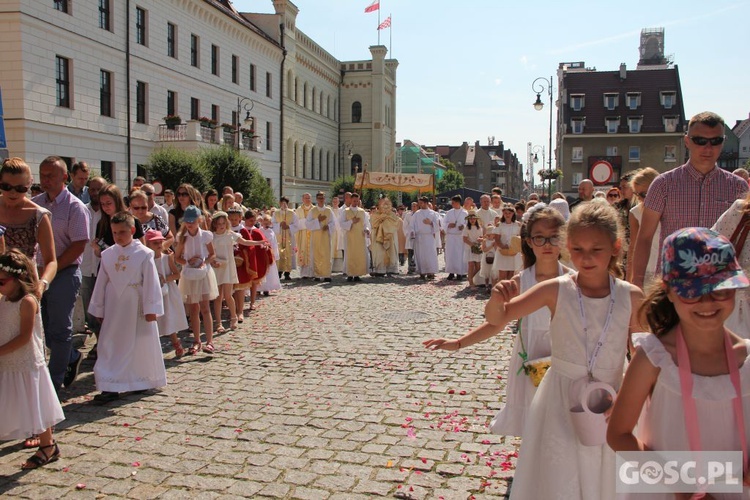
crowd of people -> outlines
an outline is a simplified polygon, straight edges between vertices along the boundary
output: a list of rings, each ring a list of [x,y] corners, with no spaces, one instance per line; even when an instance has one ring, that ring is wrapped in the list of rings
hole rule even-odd
[[[560,194],[543,204],[535,194],[517,204],[504,203],[499,189],[480,197],[478,208],[471,198],[452,197],[449,211],[436,211],[426,196],[407,207],[394,207],[386,196],[366,211],[357,192],[327,202],[325,193],[305,194],[296,210],[284,196],[276,209],[248,210],[231,187],[202,193],[187,183],[165,193],[165,206],[156,205],[154,186],[137,177],[127,197],[102,177],[89,178],[88,166],[77,162],[69,175],[63,159],[48,156],[39,166],[41,194],[29,199],[31,170],[19,157],[4,161],[0,174],[0,225],[4,230],[0,260],[0,406],[17,409],[0,422],[0,440],[25,439],[24,446],[38,448],[22,467],[36,468],[56,459],[60,453],[51,428],[63,419],[59,391],[74,384],[83,356],[72,344],[72,311],[80,290],[90,330],[99,340],[89,355],[95,358],[96,403],[105,404],[128,392],[140,392],[167,385],[160,336],[170,338],[176,356],[214,353],[213,336],[236,327],[254,307],[257,297],[280,289],[296,269],[301,279],[331,282],[335,272],[353,282],[406,272],[431,281],[439,271],[439,251],[444,251],[446,280],[467,280],[469,288],[491,290],[483,324],[457,339],[428,339],[423,344],[430,349],[458,350],[498,335],[509,322],[518,319],[503,408],[491,422],[491,432],[524,438],[511,494],[515,498],[615,498],[614,450],[741,450],[744,454],[743,469],[747,472],[746,412],[750,412],[750,333],[747,296],[750,250],[744,245],[750,231],[750,199],[747,180],[717,167],[725,127],[720,117],[707,111],[691,118],[684,141],[691,160],[661,175],[650,167],[623,175],[619,185],[597,193],[590,179],[579,183],[579,199],[571,204]],[[193,343],[186,351],[176,333],[192,329]],[[597,415],[601,419],[579,426],[582,413]],[[595,388],[605,395],[592,397]]]
[[[746,424],[750,413],[750,334],[747,316],[750,261],[745,243],[750,229],[750,201],[747,178],[722,170],[716,165],[724,138],[724,121],[717,115],[706,111],[691,118],[683,141],[691,156],[687,163],[660,175],[649,168],[630,173],[618,189],[609,189],[598,199],[590,180],[579,185],[580,199],[569,205],[570,217],[552,203],[528,207],[519,226],[523,269],[509,280],[499,277],[485,308],[485,322],[457,339],[433,338],[423,342],[427,349],[457,351],[500,334],[511,320],[519,320],[506,382],[505,405],[490,423],[491,432],[523,438],[510,498],[613,499],[624,484],[616,473],[615,452],[626,451],[739,451],[742,455],[734,470],[743,472],[744,482],[736,481],[741,473],[714,478],[717,484],[735,484],[734,492],[718,493],[706,482],[678,483],[684,489],[646,496],[652,498],[746,498],[750,495]],[[500,224],[510,220],[510,208]]]

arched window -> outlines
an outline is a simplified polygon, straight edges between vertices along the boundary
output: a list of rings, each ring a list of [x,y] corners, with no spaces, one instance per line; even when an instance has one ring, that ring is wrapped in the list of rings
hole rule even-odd
[[[351,157],[351,174],[349,175],[356,176],[357,172],[361,171],[362,161],[362,157],[358,154],[356,154]]]
[[[299,148],[298,143],[295,142],[294,147],[294,156],[293,165],[294,173],[294,177],[298,177],[299,175]]]
[[[322,116],[324,113],[324,108],[323,110],[324,102],[323,96],[323,92],[321,89],[319,96],[319,104],[318,111]]]
[[[329,118],[331,117],[330,102],[330,96],[326,96],[326,117]]]
[[[302,155],[302,178],[307,178],[307,146],[303,144]]]
[[[294,81],[294,100],[297,104],[298,103],[300,102],[299,91],[299,79],[297,76]]]
[[[323,153],[322,148],[319,152],[318,167],[318,180],[323,180],[324,178],[324,170]]]
[[[308,102],[308,90],[307,83],[304,83],[303,88],[303,100],[302,104],[304,108],[307,108]]]
[[[362,106],[360,102],[359,101],[355,101],[352,105],[352,120],[351,118],[352,123],[360,123],[362,118]]]
[[[291,100],[295,99],[294,92],[294,81],[293,74],[292,70],[289,70],[287,74],[287,98]]]
[[[316,174],[316,151],[314,145],[311,149],[310,162],[311,166],[310,171],[312,180],[313,179],[317,179]]]

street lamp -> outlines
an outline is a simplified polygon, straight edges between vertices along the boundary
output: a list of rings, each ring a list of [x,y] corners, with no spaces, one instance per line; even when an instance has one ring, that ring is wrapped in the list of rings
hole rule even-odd
[[[347,169],[351,170],[351,160],[353,156],[353,151],[355,147],[354,143],[350,140],[346,140],[341,146],[341,155],[342,168],[343,166],[344,159],[344,154],[349,161]],[[343,174],[343,168],[342,169]]]
[[[552,170],[551,162],[552,158],[552,120],[553,102],[552,98],[553,92],[553,83],[552,76],[549,77],[551,78],[539,77],[534,80],[532,84],[532,89],[536,94],[536,101],[532,104],[537,111],[542,111],[544,104],[541,99],[541,95],[544,91],[548,91],[549,101],[549,144],[548,169],[551,174]],[[551,179],[549,179],[549,198],[551,198]]]
[[[243,109],[247,112],[244,119],[243,124],[249,126],[254,131],[254,125],[252,117],[250,116],[250,112],[253,108],[255,103],[251,98],[242,98],[238,97],[237,104],[237,117],[236,130],[237,142],[236,140],[237,150],[241,150],[241,140],[242,140],[239,120]]]
[[[545,157],[545,147],[541,145],[534,145],[530,150],[533,155],[532,160],[534,164],[537,164],[539,161],[538,153],[541,152],[542,158],[542,170],[544,169]],[[545,189],[545,177],[541,177],[542,187],[542,191],[541,193],[543,197]]]

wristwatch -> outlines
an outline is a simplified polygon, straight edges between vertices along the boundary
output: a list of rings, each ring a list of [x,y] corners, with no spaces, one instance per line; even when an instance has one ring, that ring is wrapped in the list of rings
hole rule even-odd
[[[47,291],[49,287],[49,283],[46,279],[42,279],[40,280],[43,285],[43,291]]]

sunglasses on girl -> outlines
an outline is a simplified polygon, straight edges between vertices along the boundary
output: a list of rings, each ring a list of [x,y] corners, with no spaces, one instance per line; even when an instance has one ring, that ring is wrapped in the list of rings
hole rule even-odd
[[[190,195],[186,192],[178,192],[177,195],[179,197],[186,197]]]
[[[16,185],[14,186],[10,184],[6,183],[0,183],[0,190],[8,192],[14,190],[19,193],[24,193],[28,192],[29,188],[28,186],[20,185]]]
[[[528,238],[536,247],[541,247],[548,243],[551,245],[556,247],[559,246],[560,240],[559,236],[546,237],[540,236],[536,236]]]
[[[698,136],[689,136],[689,137],[693,143],[699,146],[704,146],[709,143],[713,146],[717,146],[723,143],[725,138],[724,136],[715,137],[709,138]]]
[[[620,198],[620,195],[616,194],[617,193],[607,194],[607,198]]]
[[[690,298],[686,298],[679,295],[675,294],[682,303],[687,304],[695,304],[701,301],[705,295],[710,295],[711,299],[715,301],[724,301],[729,299],[733,297],[734,289],[725,289],[721,290],[715,290],[707,294],[695,297]]]

